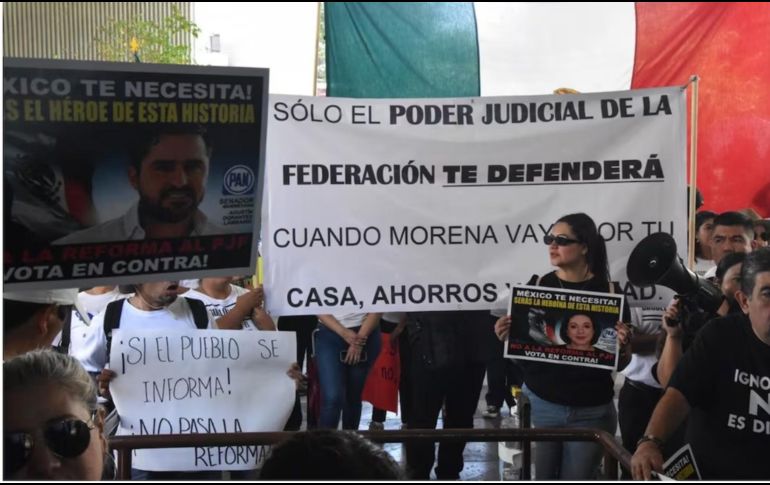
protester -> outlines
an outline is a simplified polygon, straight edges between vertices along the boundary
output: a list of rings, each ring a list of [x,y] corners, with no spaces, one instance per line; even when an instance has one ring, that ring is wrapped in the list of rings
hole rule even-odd
[[[714,228],[714,218],[718,215],[711,211],[700,211],[696,213],[695,238],[695,254],[696,272],[702,275],[713,265],[711,246],[711,239]]]
[[[487,312],[480,311],[409,312],[407,326],[412,352],[412,404],[409,420],[409,429],[435,429],[440,412],[444,409],[443,427],[447,429],[470,429],[474,427],[474,416],[480,396],[485,370],[490,357],[489,340],[493,330],[493,321]],[[463,453],[466,442],[441,442],[438,447],[438,458],[436,459],[435,443],[420,441],[405,443],[408,477],[417,480],[429,480],[433,465],[436,461],[435,473],[438,480],[458,480],[464,467]]]
[[[88,317],[85,321],[75,309],[69,319],[65,321],[63,328],[54,340],[53,346],[81,361],[90,373],[97,373],[101,370],[87,367],[88,343],[93,327],[89,322],[93,317],[104,310],[110,302],[130,296],[129,294],[124,294],[115,286],[96,286],[77,293],[77,299]]]
[[[766,247],[770,245],[770,220],[766,219],[762,219],[754,222],[754,238],[755,244],[757,248],[762,247]]]
[[[598,428],[614,434],[617,425],[616,412],[613,402],[614,384],[611,371],[580,366],[525,361],[521,361],[525,384],[523,391],[532,404],[532,420],[535,427],[585,427]],[[558,269],[541,277],[533,276],[529,283],[540,286],[573,290],[620,293],[619,286],[610,282],[605,243],[592,219],[584,213],[563,216],[555,223],[545,241],[549,248],[550,263]],[[577,442],[539,442],[536,448],[536,472],[538,480],[570,479],[575,480],[595,478],[601,456],[601,447],[593,443]],[[630,328],[619,321],[616,326],[620,357],[619,366],[623,368],[630,358]],[[511,316],[503,316],[495,323],[495,332],[501,340],[505,340],[510,332]],[[623,321],[630,322],[630,314],[625,304]]]
[[[112,459],[103,433],[104,423],[103,411],[97,406],[96,388],[91,378],[73,357],[49,350],[30,351],[3,363],[4,437],[4,480],[50,480],[91,481],[103,479],[106,463],[110,464]]]
[[[751,220],[746,216],[738,212],[725,212],[718,215],[714,220],[714,228],[711,240],[711,252],[713,261],[715,265],[727,254],[733,252],[742,252],[746,253],[751,252],[755,246],[754,237],[754,226]],[[714,278],[716,270],[716,266],[713,266],[710,270],[705,273],[704,277],[710,279]]]
[[[73,313],[72,309],[80,306],[77,300],[77,289],[62,289],[60,290],[36,290],[4,292],[3,297],[3,356],[5,360],[32,350],[49,348]],[[85,316],[86,312],[81,308],[76,312]]]
[[[635,479],[650,479],[652,470],[661,472],[663,458],[660,449],[675,429],[687,418],[687,441],[691,446],[702,478],[712,480],[762,480],[768,478],[768,445],[767,426],[770,421],[770,411],[766,405],[767,385],[770,380],[770,249],[763,248],[746,256],[741,273],[741,289],[737,294],[743,313],[715,319],[703,328],[676,368],[665,393],[657,406],[632,459],[632,472]]]
[[[380,351],[381,345],[379,325],[381,313],[353,313],[344,315],[319,315],[318,331],[315,338],[315,352],[318,369],[319,382],[322,394],[319,427],[336,430],[342,416],[342,429],[354,430],[359,428],[362,405],[361,397],[367,376]]]
[[[276,326],[269,314],[263,309],[264,297],[264,292],[261,286],[252,290],[248,290],[231,284],[231,277],[220,277],[216,278],[204,278],[200,279],[196,289],[192,289],[185,293],[186,298],[192,298],[202,301],[208,310],[216,320],[217,327],[225,329],[275,330]]]

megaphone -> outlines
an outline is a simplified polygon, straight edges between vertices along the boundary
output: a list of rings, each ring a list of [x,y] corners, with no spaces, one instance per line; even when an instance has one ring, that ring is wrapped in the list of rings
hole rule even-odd
[[[662,285],[671,289],[681,296],[689,300],[702,310],[713,313],[721,306],[724,297],[720,289],[707,280],[695,274],[686,267],[677,253],[677,248],[674,239],[667,233],[659,232],[646,237],[635,247],[630,256],[626,268],[629,281],[636,286]]]

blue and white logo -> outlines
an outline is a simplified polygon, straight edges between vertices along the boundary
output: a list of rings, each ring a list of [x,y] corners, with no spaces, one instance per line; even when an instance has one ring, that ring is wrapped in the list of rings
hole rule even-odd
[[[237,196],[249,194],[253,191],[255,181],[255,177],[252,169],[244,165],[235,165],[227,170],[224,176],[223,185],[223,194]]]

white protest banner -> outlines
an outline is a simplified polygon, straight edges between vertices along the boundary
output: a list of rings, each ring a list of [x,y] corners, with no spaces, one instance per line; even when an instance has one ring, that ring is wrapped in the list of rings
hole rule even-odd
[[[445,99],[394,99],[384,100],[271,96],[262,235],[265,263],[265,286],[269,311],[281,314],[370,311],[489,309],[510,284],[551,270],[543,237],[559,217],[576,211],[590,214],[607,242],[613,278],[623,281],[623,290],[633,299],[648,300],[658,306],[666,305],[651,287],[642,292],[626,284],[625,265],[632,248],[650,232],[670,232],[684,252],[686,228],[685,165],[685,93],[681,87],[579,95]]]
[[[295,383],[285,374],[296,358],[296,341],[294,332],[276,332],[213,330],[198,330],[187,332],[149,331],[131,331],[116,329],[113,336],[109,367],[118,374],[109,387],[120,418],[118,435],[145,435],[282,431],[295,401]],[[248,446],[228,446],[224,447],[136,450],[132,466],[137,469],[153,471],[244,470],[257,468],[265,457],[266,447]]]
[[[4,284],[13,289],[66,288],[253,273],[255,267],[264,161],[268,75],[267,69],[130,63],[85,62],[39,59],[4,59],[3,135],[5,203]]]

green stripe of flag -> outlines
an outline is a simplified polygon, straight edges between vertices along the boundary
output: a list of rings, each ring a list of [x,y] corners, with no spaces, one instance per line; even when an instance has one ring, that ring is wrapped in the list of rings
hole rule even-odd
[[[338,97],[400,98],[435,97],[463,97],[480,95],[478,42],[473,2],[452,3],[410,2],[405,3],[325,2],[325,13],[327,80],[327,95]]]

